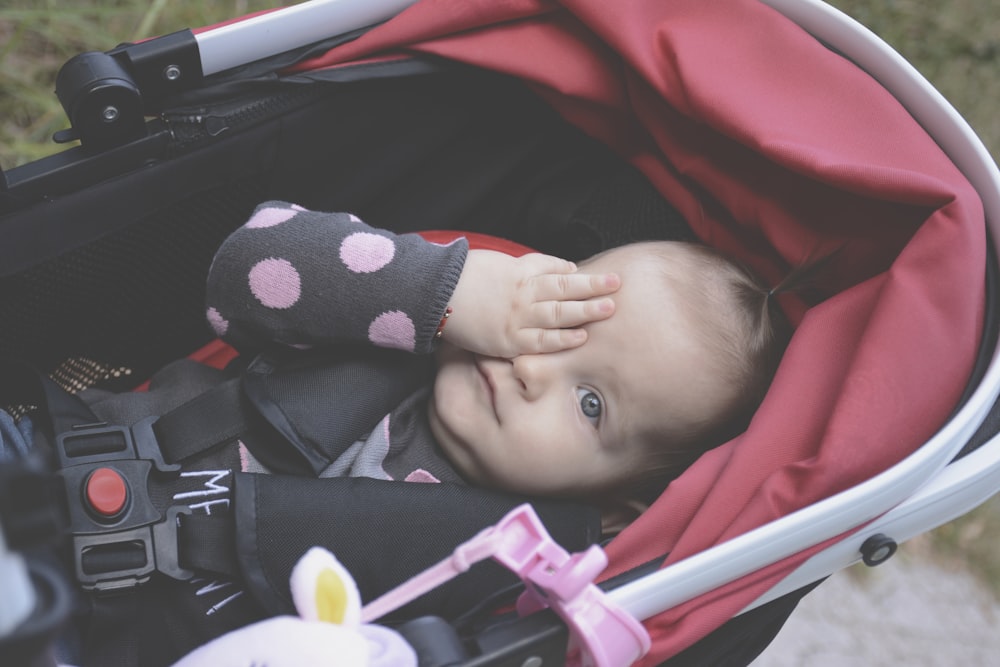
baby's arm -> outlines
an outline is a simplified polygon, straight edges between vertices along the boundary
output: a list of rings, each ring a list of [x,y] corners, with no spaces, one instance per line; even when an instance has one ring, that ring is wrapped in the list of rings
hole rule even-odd
[[[587,336],[581,325],[610,317],[614,311],[614,301],[605,297],[619,289],[621,279],[615,274],[591,274],[578,272],[571,262],[547,255],[531,254],[517,258],[495,251],[471,250],[451,300],[452,312],[442,332],[445,339],[462,348],[488,356],[512,358],[521,354],[548,353],[583,345]]]
[[[348,342],[366,343],[421,353],[431,352],[436,331],[463,268],[468,248],[464,238],[446,246],[431,243],[414,234],[397,235],[369,227],[348,213],[316,213],[282,202],[269,202],[259,206],[250,220],[223,243],[213,261],[207,281],[207,317],[218,334],[241,350],[255,350],[272,343],[305,347]]]

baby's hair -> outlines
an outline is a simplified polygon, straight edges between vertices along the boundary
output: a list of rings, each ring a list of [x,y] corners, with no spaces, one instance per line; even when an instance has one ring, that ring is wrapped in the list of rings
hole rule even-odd
[[[747,266],[706,245],[683,242],[652,242],[644,244],[661,267],[663,277],[679,296],[682,309],[708,350],[713,367],[705,371],[717,373],[733,391],[719,414],[704,422],[690,425],[685,433],[673,434],[666,448],[661,441],[650,448],[651,460],[641,475],[643,480],[667,481],[679,474],[704,452],[729,440],[745,430],[768,390],[791,335],[791,328],[776,299],[778,293],[796,288],[804,272],[794,272],[776,288],[770,288]]]
[[[660,425],[659,432],[628,435],[642,439],[644,455],[624,478],[610,480],[607,487],[595,490],[608,502],[639,500],[647,502],[655,498],[667,483],[678,476],[705,452],[728,441],[745,431],[768,391],[792,334],[792,327],[776,299],[783,292],[802,291],[838,252],[810,259],[789,273],[777,286],[769,287],[750,267],[709,246],[685,241],[644,241],[613,248],[580,262],[581,266],[612,252],[629,253],[623,258],[630,266],[640,266],[644,280],[659,281],[675,298],[677,316],[693,329],[710,365],[704,371],[710,379],[721,379],[724,393],[721,408],[704,415],[692,415],[689,423],[682,419]],[[669,420],[671,412],[668,406],[663,412]],[[697,382],[698,378],[684,378],[689,382]]]

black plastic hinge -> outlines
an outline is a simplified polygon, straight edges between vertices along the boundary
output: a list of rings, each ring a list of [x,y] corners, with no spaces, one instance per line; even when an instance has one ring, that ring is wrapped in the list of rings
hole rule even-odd
[[[121,46],[109,52],[112,57],[125,63],[141,93],[146,114],[162,112],[161,102],[166,98],[198,86],[204,78],[198,44],[191,30],[183,30],[143,42]]]
[[[144,138],[147,134],[145,118],[161,111],[165,99],[201,84],[203,77],[199,48],[192,31],[184,30],[136,44],[123,45],[107,52],[84,52],[68,60],[57,74],[56,93],[71,123],[71,129],[57,133],[54,139],[60,143],[76,140],[90,153],[102,152]]]

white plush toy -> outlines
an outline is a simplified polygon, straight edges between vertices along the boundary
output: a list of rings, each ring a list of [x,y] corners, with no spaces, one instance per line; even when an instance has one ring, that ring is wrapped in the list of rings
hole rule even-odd
[[[330,552],[320,548],[312,548],[299,561],[292,572],[290,584],[294,602],[299,617],[283,616],[262,621],[226,634],[201,647],[176,663],[173,667],[305,667],[417,667],[417,659],[413,649],[399,634],[387,627],[361,623],[361,609],[359,593],[352,577]]]

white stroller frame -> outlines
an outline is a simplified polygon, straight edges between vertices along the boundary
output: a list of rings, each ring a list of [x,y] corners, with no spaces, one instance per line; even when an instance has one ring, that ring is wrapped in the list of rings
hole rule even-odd
[[[610,599],[637,619],[649,618],[741,577],[860,526],[865,528],[821,551],[743,611],[747,611],[825,577],[862,559],[861,545],[874,536],[884,536],[888,547],[866,559],[875,565],[891,555],[896,545],[964,514],[1000,491],[1000,434],[962,458],[954,458],[982,424],[1000,394],[1000,355],[995,348],[984,376],[962,408],[921,448],[889,469],[863,483],[610,592]],[[820,0],[761,0],[867,71],[896,97],[937,142],[975,188],[983,204],[993,250],[1000,254],[1000,171],[980,139],[947,100],[901,56],[867,28]],[[205,76],[330,37],[328,25],[341,25],[345,32],[391,18],[416,0],[314,0],[196,35]],[[19,609],[32,608],[31,590],[24,590],[23,607],[7,585],[5,606],[16,624]]]

